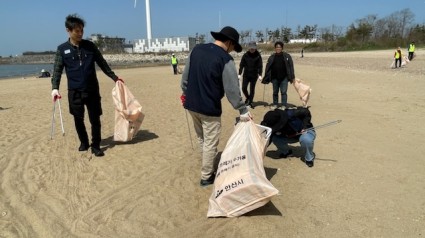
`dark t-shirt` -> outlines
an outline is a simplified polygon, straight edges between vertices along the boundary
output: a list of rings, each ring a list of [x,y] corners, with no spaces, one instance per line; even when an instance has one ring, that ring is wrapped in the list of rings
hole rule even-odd
[[[275,56],[273,64],[271,68],[271,79],[276,79],[280,81],[284,80],[287,76],[285,63],[284,60],[283,54],[282,53],[280,54],[275,54]]]

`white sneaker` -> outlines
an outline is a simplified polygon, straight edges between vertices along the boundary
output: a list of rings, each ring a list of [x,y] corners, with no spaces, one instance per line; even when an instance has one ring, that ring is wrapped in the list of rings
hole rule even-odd
[[[285,110],[286,108],[286,107],[282,105],[282,106],[279,107],[280,110]]]
[[[274,104],[269,107],[271,108],[269,109],[274,110],[278,108],[278,106]]]

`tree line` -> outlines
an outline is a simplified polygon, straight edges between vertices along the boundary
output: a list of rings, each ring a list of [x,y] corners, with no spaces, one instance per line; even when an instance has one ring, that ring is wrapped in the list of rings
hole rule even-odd
[[[368,15],[360,19],[358,19],[347,27],[333,25],[329,27],[319,28],[318,25],[305,25],[304,27],[298,26],[294,32],[292,28],[282,26],[274,30],[268,28],[264,31],[259,30],[255,31],[251,30],[244,30],[240,31],[241,44],[245,44],[250,41],[254,40],[258,42],[274,42],[278,40],[288,43],[293,39],[305,39],[312,43],[302,46],[311,49],[331,51],[336,50],[351,50],[374,49],[394,47],[406,47],[411,41],[415,41],[416,45],[425,43],[425,23],[419,24],[414,23],[415,17],[413,12],[409,8],[394,12],[385,17],[380,18],[375,14]]]

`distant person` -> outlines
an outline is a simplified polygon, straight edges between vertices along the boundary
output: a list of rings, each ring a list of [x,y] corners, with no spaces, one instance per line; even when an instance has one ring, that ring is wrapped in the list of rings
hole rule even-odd
[[[305,57],[304,56],[303,52],[304,54],[304,48],[302,48],[301,51],[301,58]]]
[[[177,75],[178,73],[178,67],[177,69],[178,65],[178,60],[173,52],[171,59],[171,64],[173,68],[174,74]]]
[[[395,68],[397,68],[397,64],[398,62],[398,67],[401,67],[402,61],[402,54],[401,49],[399,46],[394,53],[395,65],[394,64]]]
[[[120,80],[111,69],[95,44],[90,41],[83,39],[85,21],[76,15],[68,15],[65,22],[65,26],[69,36],[68,40],[64,43],[58,46],[56,53],[52,81],[52,96],[53,100],[60,98],[59,89],[62,72],[65,67],[68,85],[68,97],[70,113],[74,116],[75,127],[80,141],[79,151],[87,151],[91,145],[91,152],[96,156],[103,156],[104,152],[100,149],[101,135],[101,125],[100,116],[102,115],[101,100],[99,89],[99,83],[96,74],[95,62],[104,73],[115,81]],[[87,110],[91,126],[92,143],[90,144],[84,121],[85,107]]]
[[[277,147],[279,154],[279,158],[286,158],[292,155],[293,151],[289,148],[288,143],[295,143],[299,142],[304,153],[303,157],[300,158],[309,168],[314,166],[315,153],[313,152],[316,135],[315,131],[311,122],[311,114],[308,108],[298,107],[284,110],[276,109],[265,114],[261,125],[269,127],[272,129],[272,134],[270,139],[270,143],[273,142]]]
[[[255,88],[257,80],[261,80],[262,76],[263,64],[261,54],[257,51],[257,47],[256,42],[250,42],[248,45],[248,51],[242,56],[239,67],[239,72],[238,79],[242,78],[242,91],[246,99],[244,103],[254,109],[253,102],[255,92]],[[248,84],[250,88],[248,93]],[[241,75],[243,71],[243,78]]]
[[[265,75],[262,83],[267,84],[271,82],[273,87],[273,101],[272,110],[279,107],[278,101],[279,89],[281,94],[281,108],[283,109],[287,107],[287,96],[288,82],[293,83],[295,77],[293,61],[291,56],[287,53],[283,51],[284,42],[279,41],[274,44],[275,52],[268,59],[266,66]]]
[[[414,57],[415,47],[415,42],[413,41],[409,44],[408,53],[408,58],[410,62]]]
[[[241,52],[242,48],[239,43],[239,33],[232,27],[226,26],[219,32],[211,32],[212,37],[215,39],[214,43],[199,44],[194,47],[187,59],[181,81],[181,86],[183,93],[181,97],[182,103],[184,107],[191,115],[197,137],[201,150],[202,162],[200,186],[206,186],[214,183],[215,177],[215,173],[217,169],[219,160],[217,147],[218,147],[221,130],[221,119],[222,109],[221,100],[225,94],[232,107],[239,111],[241,121],[250,121],[251,115],[241,96],[237,72],[233,57],[229,53],[233,51]]]
[[[41,75],[37,78],[44,78],[52,76],[50,74],[50,72],[49,72],[44,69],[41,70]]]

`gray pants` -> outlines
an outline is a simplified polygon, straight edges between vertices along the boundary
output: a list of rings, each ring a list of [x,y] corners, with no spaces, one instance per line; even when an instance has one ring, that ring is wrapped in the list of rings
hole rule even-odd
[[[214,174],[217,169],[219,158],[217,158],[218,151],[217,148],[219,143],[219,139],[221,131],[221,117],[216,117],[208,116],[195,112],[189,111],[193,121],[196,134],[199,145],[199,149],[201,153],[202,161],[201,175],[201,179],[206,180],[210,179]]]

